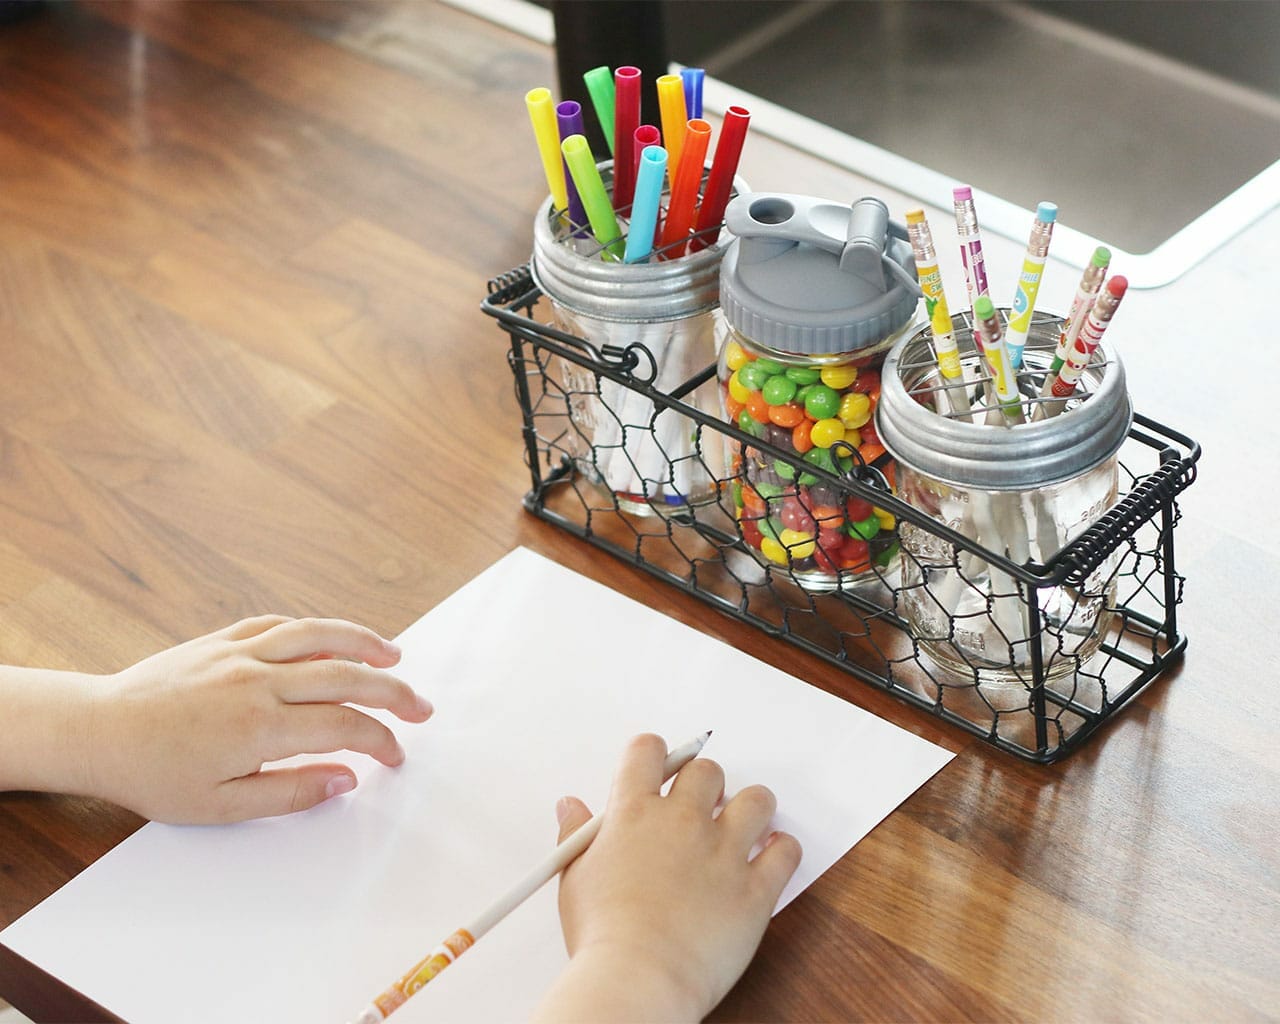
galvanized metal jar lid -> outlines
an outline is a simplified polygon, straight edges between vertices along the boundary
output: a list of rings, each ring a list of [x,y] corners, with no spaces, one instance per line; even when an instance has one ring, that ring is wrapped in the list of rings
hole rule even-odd
[[[1122,363],[1116,355],[1099,348],[1081,380],[1089,392],[1086,399],[1057,416],[1013,426],[979,424],[942,415],[918,401],[911,393],[940,379],[930,344],[930,331],[927,327],[898,343],[890,352],[882,368],[882,391],[876,414],[876,429],[883,445],[899,463],[945,483],[989,490],[1026,490],[1066,480],[1088,471],[1116,454],[1129,432],[1133,416]],[[1024,358],[1030,368],[1045,369],[1057,337],[1060,320],[1052,318],[1033,325]],[[955,333],[962,352],[972,351],[972,333],[957,316]]]
[[[717,307],[719,300],[719,272],[727,238],[722,231],[720,242],[675,259],[630,264],[601,260],[595,251],[598,247],[590,236],[581,241],[583,252],[578,251],[547,198],[534,217],[534,243],[530,269],[535,283],[554,303],[600,320],[620,322],[659,322],[685,318]],[[740,190],[747,187],[740,179],[735,184]]]

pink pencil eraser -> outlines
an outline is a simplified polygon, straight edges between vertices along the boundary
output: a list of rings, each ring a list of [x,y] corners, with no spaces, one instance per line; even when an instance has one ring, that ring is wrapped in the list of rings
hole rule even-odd
[[[972,199],[972,192],[971,187],[967,185],[963,185],[953,189],[953,199],[963,201]]]

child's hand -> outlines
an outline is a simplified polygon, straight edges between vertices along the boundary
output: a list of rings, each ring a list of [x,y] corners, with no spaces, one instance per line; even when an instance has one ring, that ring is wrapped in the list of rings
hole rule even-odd
[[[626,1019],[697,1020],[709,1013],[743,972],[760,942],[779,894],[801,860],[801,848],[793,836],[768,831],[776,803],[772,793],[762,786],[749,787],[730,800],[715,819],[712,812],[723,796],[724,773],[714,761],[697,758],[678,773],[666,798],[659,794],[666,748],[661,738],[648,735],[634,738],[622,759],[599,834],[591,846],[562,876],[559,900],[563,931],[572,962],[539,1011],[539,1019],[560,1021]],[[582,802],[566,798],[558,807],[562,840],[590,816]],[[749,852],[760,841],[768,845],[749,863]]]
[[[405,721],[423,722],[432,714],[431,705],[385,669],[398,663],[400,650],[368,629],[346,621],[259,616],[158,653],[85,689],[88,705],[84,791],[111,800],[149,818],[178,823],[216,823],[283,814],[308,808],[357,785],[353,771],[333,763],[261,771],[263,763],[302,753],[323,753],[344,749],[366,753],[386,765],[400,765],[405,753],[388,727],[345,703],[387,709]]]

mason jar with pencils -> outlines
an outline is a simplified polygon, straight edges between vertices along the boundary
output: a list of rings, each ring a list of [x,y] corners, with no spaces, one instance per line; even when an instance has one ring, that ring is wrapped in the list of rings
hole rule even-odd
[[[896,565],[897,542],[893,516],[862,494],[854,494],[818,474],[856,478],[889,491],[893,482],[893,466],[875,431],[874,412],[880,393],[879,367],[888,349],[911,329],[920,294],[905,229],[889,220],[886,205],[871,196],[849,205],[792,194],[741,194],[728,208],[725,227],[734,237],[723,260],[720,285],[722,320],[718,368],[724,413],[729,422],[762,444],[732,444],[733,510],[742,542],[766,565],[780,568],[806,589],[828,590],[865,580],[879,580]]]
[[[927,517],[926,524],[900,521],[901,578],[896,607],[954,703],[960,693],[997,714],[1026,710],[1036,684],[1076,674],[1077,686],[1088,677],[1087,666],[1107,634],[1116,602],[1117,550],[1081,578],[1059,554],[1116,503],[1118,485],[1117,452],[1128,435],[1133,415],[1122,362],[1095,342],[1072,371],[1069,398],[1053,392],[1055,355],[1069,329],[1061,317],[1038,312],[1032,319],[1020,363],[1005,388],[997,384],[998,349],[1010,315],[982,296],[976,304],[977,332],[970,314],[952,316],[947,332],[936,322],[903,340],[886,358],[877,422],[881,439],[897,461],[898,497]],[[1083,328],[1097,327],[1097,309]]]

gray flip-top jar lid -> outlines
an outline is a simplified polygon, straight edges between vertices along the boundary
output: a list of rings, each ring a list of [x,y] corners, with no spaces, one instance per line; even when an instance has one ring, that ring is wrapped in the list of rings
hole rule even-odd
[[[1116,353],[1105,353],[1101,347],[1085,374],[1091,394],[1063,415],[1012,426],[994,426],[949,418],[916,401],[908,390],[937,374],[927,327],[894,345],[881,369],[882,389],[876,412],[876,428],[882,444],[898,463],[945,483],[994,491],[1032,490],[1079,476],[1115,455],[1127,436],[1134,417],[1123,366]],[[1042,330],[1048,340],[1056,339],[1059,320],[1049,325],[1032,326],[1032,342]],[[971,334],[957,316],[957,338],[963,350]]]
[[[914,260],[905,227],[889,220],[885,203],[866,196],[850,206],[804,196],[774,193],[747,193],[736,197],[726,209],[726,227],[735,238],[726,251],[720,275],[720,302],[728,323],[751,341],[779,351],[805,355],[852,353],[872,346],[902,328],[916,311],[920,294]]]

